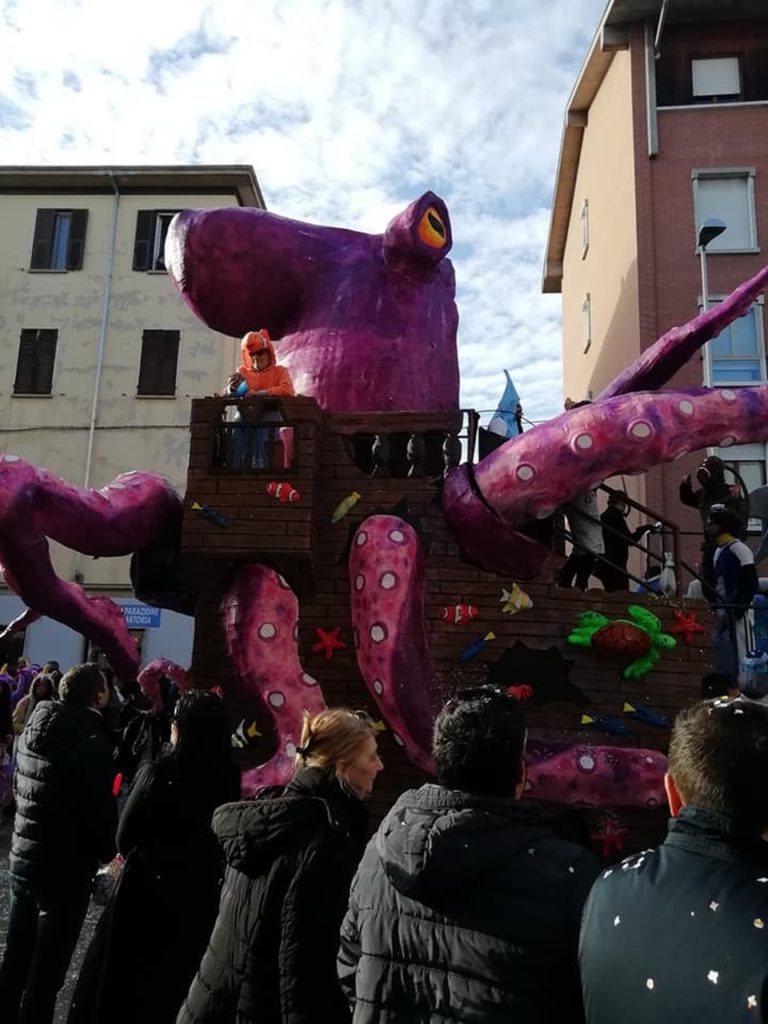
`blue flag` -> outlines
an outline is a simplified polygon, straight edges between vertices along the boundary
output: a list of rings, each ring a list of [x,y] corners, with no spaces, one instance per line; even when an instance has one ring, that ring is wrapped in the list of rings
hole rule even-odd
[[[503,437],[513,437],[519,435],[522,431],[520,420],[522,413],[519,396],[508,370],[504,370],[506,378],[506,385],[497,410],[487,427],[489,431]]]

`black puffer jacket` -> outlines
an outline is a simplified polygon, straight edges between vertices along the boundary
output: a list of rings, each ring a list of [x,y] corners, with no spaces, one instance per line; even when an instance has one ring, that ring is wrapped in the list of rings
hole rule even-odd
[[[592,890],[585,912],[580,947],[580,961],[587,1018],[590,1024],[658,1024],[675,1021],[681,1024],[729,1024],[768,1021],[768,845],[765,841],[739,842],[729,818],[691,805],[670,821],[667,839],[658,849],[626,859],[621,865],[605,871]]]
[[[234,762],[215,771],[187,765],[172,752],[155,764],[142,767],[135,781],[118,826],[118,849],[128,860],[99,922],[83,962],[68,1017],[68,1024],[172,1024],[199,966],[216,919],[223,871],[223,857],[209,825],[216,807],[239,796],[241,775]]]
[[[16,812],[9,864],[10,874],[34,884],[41,884],[93,877],[99,862],[108,862],[115,855],[116,805],[112,792],[115,773],[112,748],[99,711],[43,700],[35,708],[19,740],[14,785]]]
[[[347,904],[349,887],[365,843],[366,813],[361,800],[345,795],[336,781],[317,769],[304,769],[283,792],[272,792],[257,800],[224,805],[214,813],[213,829],[223,847],[227,865],[218,918],[205,957],[178,1018],[178,1024],[335,1024],[349,1020],[349,1012],[337,980],[335,968],[339,930]]]
[[[558,1024],[583,1020],[577,968],[577,944],[582,905],[599,868],[589,850],[559,837],[557,814],[526,801],[476,796],[430,784],[402,795],[369,844],[352,887],[350,906],[342,930],[338,972],[353,1009],[355,1023],[417,1024],[454,1021],[490,1024]]]

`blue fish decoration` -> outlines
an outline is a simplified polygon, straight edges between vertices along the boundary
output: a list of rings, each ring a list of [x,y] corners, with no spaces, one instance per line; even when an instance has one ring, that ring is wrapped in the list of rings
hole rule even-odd
[[[479,653],[488,646],[488,642],[495,639],[495,634],[489,631],[485,636],[471,643],[464,648],[459,655],[459,661],[463,663],[470,661]]]
[[[222,528],[226,528],[229,524],[228,518],[220,511],[209,505],[202,505],[194,501],[190,507],[194,510],[198,512],[201,516],[215,525]]]
[[[507,383],[498,407],[488,426],[489,431],[498,435],[509,438],[516,436],[522,433],[520,418],[522,414],[519,395],[507,369],[505,373]]]
[[[660,728],[670,728],[670,723],[667,717],[662,713],[654,709],[635,705],[625,701],[623,709],[624,714],[638,720]]]
[[[618,719],[608,716],[604,716],[584,714],[580,717],[582,726],[586,726],[611,735],[621,736],[629,733],[628,728]]]

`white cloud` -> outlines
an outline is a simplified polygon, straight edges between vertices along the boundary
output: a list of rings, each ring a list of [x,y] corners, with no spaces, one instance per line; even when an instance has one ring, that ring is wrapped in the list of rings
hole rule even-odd
[[[108,0],[8,0],[0,6],[0,50],[9,57],[0,65],[0,149],[5,163],[252,163],[271,210],[297,218],[375,231],[427,187],[444,197],[452,216],[458,289],[463,404],[492,410],[504,388],[503,368],[510,368],[529,417],[539,420],[560,411],[560,298],[540,295],[541,269],[565,102],[602,11],[604,0],[551,0],[547,5],[515,0],[269,0],[247,5],[238,0],[138,0],[120,9]]]

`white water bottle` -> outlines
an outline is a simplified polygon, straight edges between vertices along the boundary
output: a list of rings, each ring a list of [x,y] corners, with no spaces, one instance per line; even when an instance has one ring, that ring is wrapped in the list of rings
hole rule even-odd
[[[659,578],[659,591],[668,597],[674,597],[677,593],[677,583],[674,564],[671,552],[664,552],[664,565]]]

